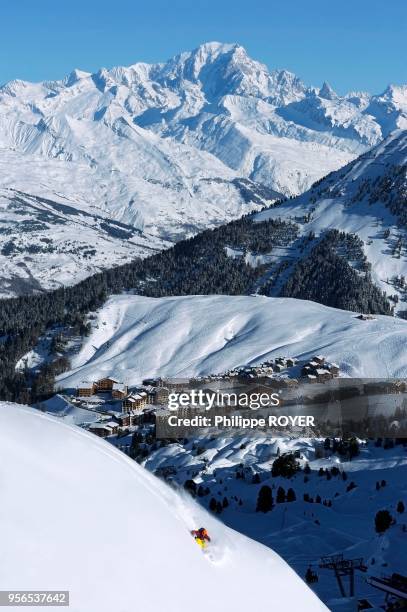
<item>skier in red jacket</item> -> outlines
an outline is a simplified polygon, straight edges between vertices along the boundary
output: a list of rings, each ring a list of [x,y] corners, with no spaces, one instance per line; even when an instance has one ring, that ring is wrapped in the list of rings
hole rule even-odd
[[[211,540],[206,529],[202,527],[197,530],[195,530],[191,531],[191,533],[194,537],[198,544],[203,548],[206,544],[206,542],[210,542]]]

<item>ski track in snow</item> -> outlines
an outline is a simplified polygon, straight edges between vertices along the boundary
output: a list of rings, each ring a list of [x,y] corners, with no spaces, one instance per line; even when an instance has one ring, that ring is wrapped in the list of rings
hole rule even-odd
[[[197,589],[203,583],[213,599],[212,610],[224,610],[225,601],[236,612],[245,612],[252,604],[262,610],[264,593],[252,589],[253,581],[267,582],[273,590],[273,601],[281,611],[291,612],[300,600],[305,611],[327,610],[324,605],[276,553],[228,528],[185,495],[179,494],[107,443],[90,434],[29,408],[2,402],[0,406],[0,487],[4,494],[0,512],[0,536],[2,543],[0,566],[2,582],[9,589],[69,589],[71,612],[133,612],[136,598],[138,607],[148,612],[187,612],[193,606],[197,612],[206,612],[207,598],[196,597]],[[194,541],[189,531],[204,524],[213,538],[214,546],[203,552]],[[36,503],[27,505],[27,496]]]

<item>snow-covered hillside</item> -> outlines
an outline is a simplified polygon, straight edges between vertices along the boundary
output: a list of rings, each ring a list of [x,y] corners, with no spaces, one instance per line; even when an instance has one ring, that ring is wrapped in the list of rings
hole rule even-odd
[[[94,157],[84,153],[85,145],[77,145],[81,155],[70,154],[65,158],[48,158],[43,151],[25,152],[16,148],[0,149],[0,205],[2,212],[0,235],[0,259],[5,278],[0,291],[6,296],[78,282],[96,270],[119,264],[139,256],[145,256],[170,245],[172,241],[229,220],[273,201],[277,195],[270,190],[238,177],[228,168],[211,156],[176,143],[170,143],[137,127],[129,128],[130,136],[122,137],[106,134],[105,140],[96,133],[92,137],[100,149],[100,155],[117,155],[120,161],[96,162]],[[87,147],[92,140],[84,135]],[[133,135],[142,145],[133,144]]]
[[[230,610],[242,612],[252,609],[263,610],[271,606],[283,611],[303,610],[312,612],[327,609],[280,557],[271,550],[227,528],[192,501],[181,497],[134,462],[108,444],[85,432],[60,423],[33,410],[16,405],[1,403],[0,408],[0,484],[2,501],[0,511],[0,537],[2,544],[0,567],[2,589],[47,590],[70,590],[70,609],[74,612],[131,612],[137,609],[153,612],[160,610],[183,612],[192,608],[198,612]],[[203,554],[188,531],[203,524],[212,535],[213,545]]]
[[[32,189],[27,185],[28,192],[5,187],[0,188],[0,205],[1,217],[0,240],[0,264],[2,272],[0,280],[0,298],[57,288],[79,282],[91,274],[116,264],[132,261],[136,257],[146,257],[171,244],[165,240],[109,218],[101,208],[51,193],[51,198],[31,195]],[[68,185],[73,177],[65,172],[65,180]]]
[[[276,208],[260,213],[256,216],[257,222],[272,218],[293,219],[300,225],[300,236],[306,237],[312,234],[318,238],[324,231],[335,228],[344,232],[357,234],[363,241],[363,250],[372,268],[371,272],[374,282],[389,295],[397,295],[399,300],[396,309],[406,311],[407,289],[401,277],[407,277],[407,130],[394,132],[374,148],[340,170],[331,174],[302,195],[292,200],[288,200]]]
[[[195,375],[219,373],[240,365],[259,363],[273,356],[293,356],[306,359],[320,353],[339,364],[342,372],[350,376],[373,377],[407,375],[405,348],[407,337],[407,322],[380,315],[375,320],[365,321],[358,320],[355,313],[333,309],[313,302],[284,298],[270,298],[258,296],[193,296],[155,299],[129,295],[112,296],[98,313],[91,335],[86,338],[82,349],[72,360],[72,370],[60,376],[58,386],[74,386],[83,380],[95,380],[109,374],[129,384],[139,384],[144,376]]]

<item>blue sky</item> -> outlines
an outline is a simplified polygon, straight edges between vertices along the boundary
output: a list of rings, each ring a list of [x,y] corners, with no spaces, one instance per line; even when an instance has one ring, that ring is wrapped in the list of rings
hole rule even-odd
[[[271,68],[285,68],[294,72],[309,84],[320,85],[326,78],[339,93],[357,89],[380,93],[388,83],[407,83],[407,0],[260,0],[151,0],[142,2],[126,0],[62,0],[58,1],[40,0],[5,0],[1,6],[0,83],[16,78],[37,80],[61,78],[75,67],[93,71],[102,66],[128,65],[137,61],[162,61],[183,50],[189,50],[206,41],[237,42],[245,46],[251,56],[265,63]]]

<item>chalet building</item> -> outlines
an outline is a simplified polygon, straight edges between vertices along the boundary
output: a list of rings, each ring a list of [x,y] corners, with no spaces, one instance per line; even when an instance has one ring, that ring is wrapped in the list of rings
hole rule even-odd
[[[325,357],[321,355],[317,355],[312,358],[312,360],[304,365],[301,370],[301,375],[309,382],[325,382],[339,376],[340,370],[339,366],[334,363],[330,363],[326,362]]]
[[[148,387],[143,390],[147,393],[147,403],[150,404],[156,404],[157,390],[155,387]]]
[[[117,433],[119,425],[114,421],[113,420],[106,423],[106,426],[110,428],[112,433],[113,434]]]
[[[158,403],[157,398],[165,398],[165,403],[168,399],[168,390],[163,387],[149,386],[145,385],[140,389],[135,390],[136,393],[145,392],[147,395],[147,404],[151,405]]]
[[[129,395],[129,396],[123,399],[122,402],[122,412],[124,413],[128,413],[134,410],[136,405],[136,401],[133,395]]]
[[[333,378],[333,377],[332,373],[328,370],[323,368],[318,368],[315,370],[315,374],[317,378],[318,382],[324,382]]]
[[[97,389],[96,387],[97,392],[103,392],[112,391],[115,384],[119,384],[119,381],[109,377],[99,379],[96,384]]]
[[[274,363],[267,362],[267,366],[269,363],[273,367],[274,371],[281,371],[281,369],[291,368],[292,367],[296,364],[297,360],[298,359],[287,357],[277,357]],[[276,367],[278,368],[280,369],[276,370]]]
[[[138,425],[141,423],[141,418],[143,413],[140,411],[129,411],[125,413],[117,414],[114,418],[117,423],[118,423],[119,427],[123,428]]]
[[[120,428],[121,427],[129,427],[131,424],[131,415],[128,413],[120,413],[122,414],[115,415],[114,419],[116,420]]]
[[[155,395],[155,399],[154,403],[160,405],[167,405],[168,401],[169,391],[169,389],[165,387],[157,387]]]
[[[104,438],[113,434],[117,433],[119,427],[117,422],[112,421],[104,423],[94,423],[89,427],[89,431],[100,437]]]
[[[153,407],[147,407],[143,412],[139,413],[138,417],[139,421],[137,422],[144,424],[155,424],[156,422],[156,415],[157,409],[151,408]]]
[[[117,382],[113,384],[112,391],[112,398],[115,399],[122,399],[127,396],[128,392],[128,388],[125,384]]]
[[[122,409],[125,413],[129,412],[142,410],[147,404],[147,392],[139,392],[141,393],[136,393],[129,396],[123,399],[122,404]]]
[[[109,428],[104,425],[100,423],[95,423],[89,427],[89,431],[98,436],[104,438],[111,434],[110,428]]]
[[[298,386],[298,379],[285,377],[267,376],[258,380],[268,387],[277,389],[288,388],[293,388]]]
[[[339,376],[340,370],[339,366],[335,363],[330,363],[328,367],[329,367],[329,371],[332,373],[333,377],[335,377]]]
[[[96,389],[96,385],[94,382],[88,383],[90,382],[82,382],[78,385],[77,392],[77,396],[80,397],[90,397],[95,393]]]
[[[130,417],[130,425],[133,426],[138,425],[144,422],[144,412],[138,411],[134,411],[136,412],[131,412],[129,413]]]

